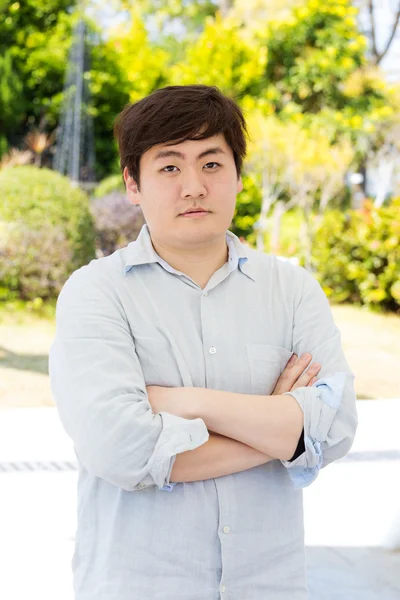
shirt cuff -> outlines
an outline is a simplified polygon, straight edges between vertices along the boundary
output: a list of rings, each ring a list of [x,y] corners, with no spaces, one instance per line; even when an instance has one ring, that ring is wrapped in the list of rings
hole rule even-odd
[[[296,489],[308,486],[316,479],[323,463],[323,453],[322,446],[327,439],[329,431],[342,401],[343,391],[348,373],[344,372],[337,372],[330,376],[319,380],[310,387],[304,387],[285,393],[294,396],[304,413],[304,452],[293,461],[281,460],[281,462],[287,469],[295,488]]]
[[[160,412],[163,423],[163,428],[156,445],[153,453],[148,463],[149,473],[160,490],[165,491],[171,491],[177,482],[171,483],[169,480],[173,465],[176,459],[176,455],[189,450],[193,450],[207,442],[209,438],[209,432],[203,419],[199,418],[191,419],[187,419],[165,412]]]

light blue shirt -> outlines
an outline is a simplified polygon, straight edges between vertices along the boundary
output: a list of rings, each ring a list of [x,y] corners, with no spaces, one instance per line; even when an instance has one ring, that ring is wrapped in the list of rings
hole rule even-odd
[[[189,277],[168,265],[154,250],[148,228],[144,225],[137,240],[110,256],[95,260],[71,274],[57,301],[56,334],[50,351],[49,366],[52,391],[63,426],[73,441],[79,465],[78,496],[78,523],[73,564],[75,600],[304,600],[306,596],[302,487],[311,484],[321,468],[345,455],[352,445],[357,425],[356,401],[352,374],[342,352],[340,334],[333,321],[329,304],[319,284],[305,269],[247,247],[229,231],[225,233],[230,259],[212,275],[204,290]],[[242,472],[203,481],[170,483],[169,479],[176,455],[205,444],[210,436],[203,419],[185,419],[165,412],[154,414],[147,397],[146,386],[199,387],[249,394],[270,394],[293,352],[299,355],[308,350],[322,367],[318,384],[291,392],[304,412],[305,452],[292,462],[276,460]]]

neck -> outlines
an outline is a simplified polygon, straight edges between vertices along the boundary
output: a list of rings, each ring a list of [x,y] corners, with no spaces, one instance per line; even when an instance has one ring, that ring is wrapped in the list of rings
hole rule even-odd
[[[174,248],[162,241],[151,238],[153,246],[158,255],[162,258],[172,267],[188,276],[194,281],[203,289],[213,274],[227,262],[229,253],[224,232],[223,238],[218,238],[211,244],[202,248]]]

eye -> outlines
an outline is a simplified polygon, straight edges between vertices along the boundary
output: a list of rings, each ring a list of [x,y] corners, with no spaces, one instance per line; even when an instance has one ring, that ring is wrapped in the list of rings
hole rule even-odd
[[[177,172],[172,169],[177,169],[177,167],[173,165],[168,165],[160,170],[163,172],[171,173],[173,172]],[[221,166],[220,163],[214,162],[210,162],[206,164],[205,167],[210,167],[210,165],[213,165],[213,167],[209,168],[206,169],[209,170],[214,170],[218,167]]]

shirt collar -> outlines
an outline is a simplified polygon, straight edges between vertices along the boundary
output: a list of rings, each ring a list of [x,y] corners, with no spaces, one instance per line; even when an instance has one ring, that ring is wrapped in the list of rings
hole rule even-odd
[[[148,225],[144,224],[141,229],[137,238],[134,242],[129,243],[125,249],[124,276],[134,267],[140,265],[154,263],[160,263],[164,268],[168,267],[167,271],[179,273],[169,265],[156,252],[152,244]],[[228,248],[229,260],[228,271],[233,271],[238,267],[245,274],[252,279],[255,280],[253,264],[248,264],[252,249],[241,243],[238,237],[227,229],[226,234],[226,240]]]

